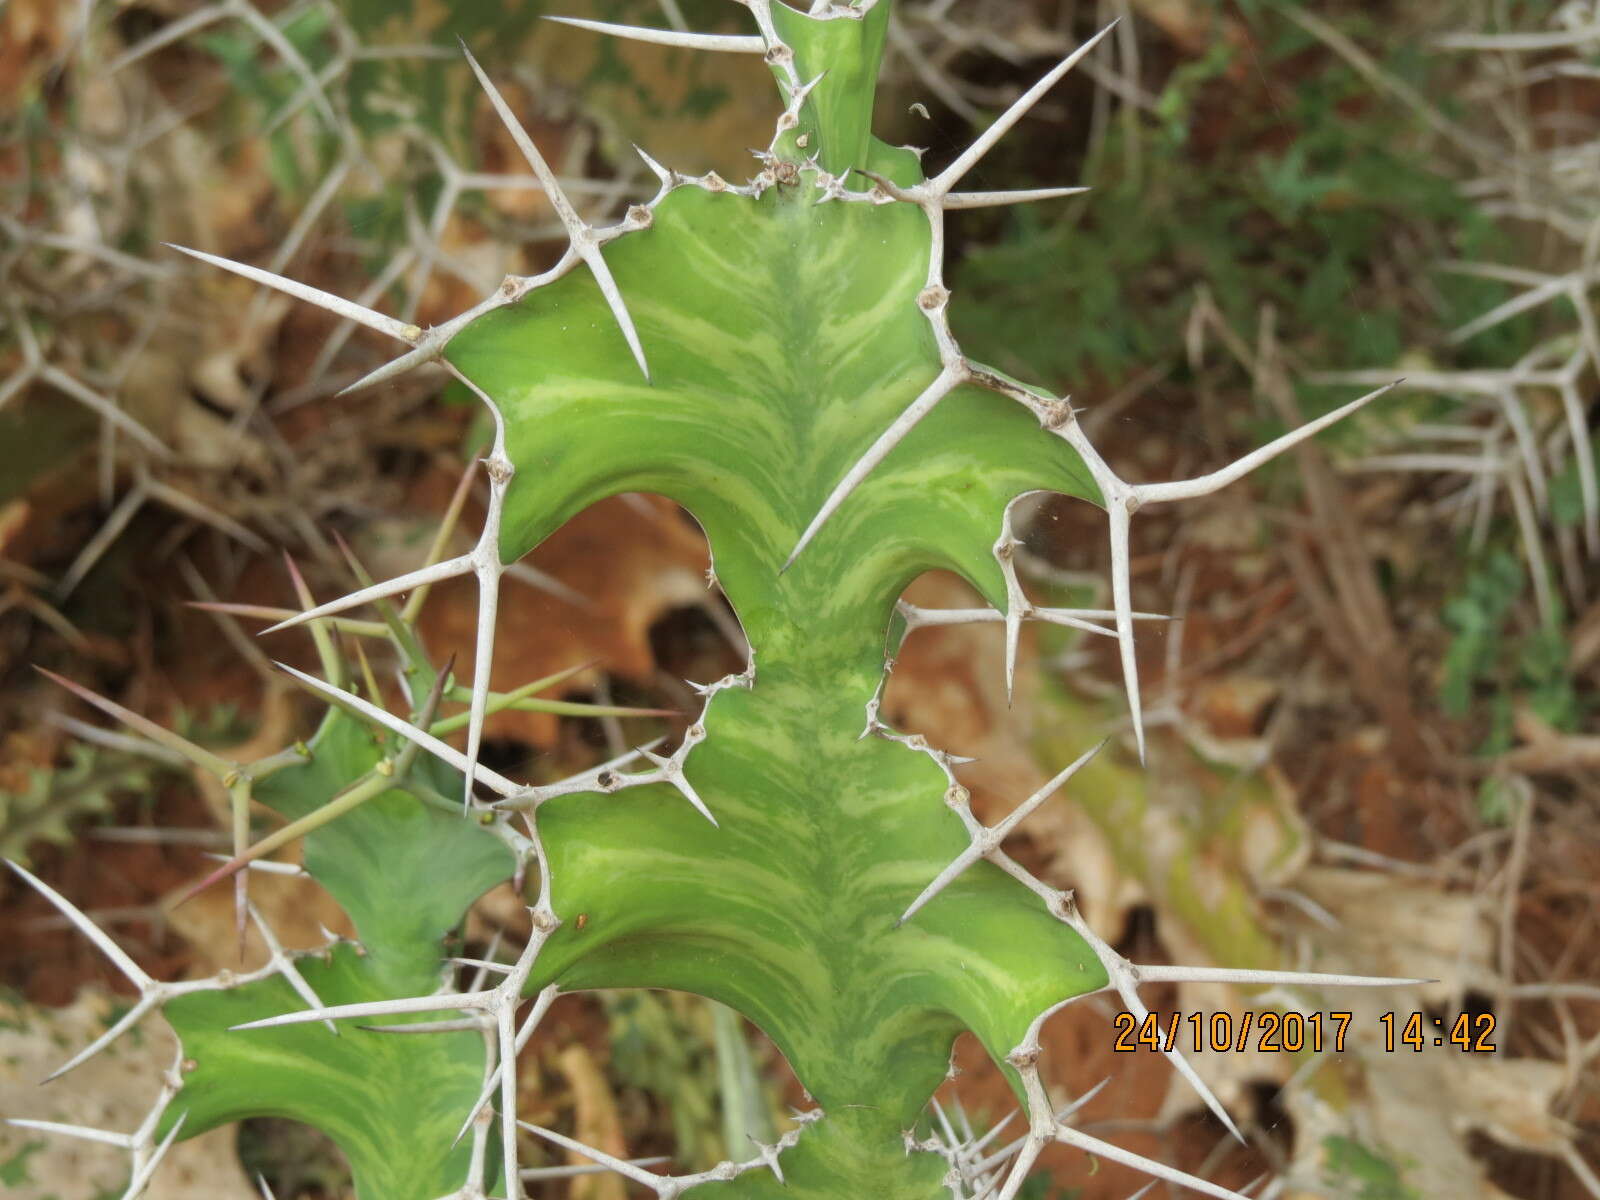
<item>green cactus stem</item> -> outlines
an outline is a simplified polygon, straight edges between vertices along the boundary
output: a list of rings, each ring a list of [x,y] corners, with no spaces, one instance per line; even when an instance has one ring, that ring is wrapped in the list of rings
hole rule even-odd
[[[463,316],[427,331],[248,266],[189,252],[388,334],[411,348],[364,383],[436,359],[483,400],[495,420],[487,520],[474,551],[302,612],[281,627],[317,621],[457,575],[479,584],[478,648],[464,752],[333,684],[300,677],[336,705],[306,764],[274,776],[268,802],[295,817],[373,772],[378,750],[349,711],[402,735],[438,760],[309,836],[307,869],[351,911],[366,957],[345,946],[303,979],[322,999],[304,1005],[279,972],[244,989],[205,988],[172,999],[168,1014],[199,1066],[170,1097],[162,1133],[269,1111],[319,1124],[345,1147],[364,1198],[521,1197],[514,1057],[559,992],[665,987],[705,995],[743,1014],[771,1036],[817,1104],[795,1130],[751,1159],[684,1176],[658,1175],[541,1128],[532,1131],[669,1197],[684,1193],[805,1200],[1015,1197],[1045,1144],[1059,1140],[1217,1197],[1235,1193],[1081,1133],[1056,1108],[1039,1075],[1039,1025],[1062,1004],[1110,987],[1137,1012],[1140,981],[1182,978],[1256,983],[1383,983],[1336,975],[1135,967],[1094,935],[1065,894],[1037,880],[1003,851],[1001,839],[1093,755],[1092,746],[994,829],[975,821],[951,756],[877,718],[887,654],[906,625],[896,606],[908,583],[931,568],[962,575],[1005,623],[1011,663],[1023,619],[1071,620],[1119,641],[1137,742],[1143,752],[1128,573],[1129,521],[1141,506],[1212,492],[1371,399],[1369,395],[1215,473],[1182,483],[1128,484],[1089,446],[1069,402],[968,360],[950,333],[943,270],[946,213],[1069,195],[1073,187],[1000,194],[957,190],[975,164],[1106,32],[1068,56],[939,174],[925,175],[917,152],[875,140],[869,126],[889,0],[798,11],[768,0],[744,0],[756,30],[741,39],[642,31],[644,39],[765,55],[783,107],[750,183],[681,175],[652,161],[660,191],[608,229],[585,223],[487,75],[467,56],[570,236],[565,256],[543,275],[515,277]],[[633,490],[659,493],[680,502],[705,528],[719,580],[752,646],[747,670],[701,687],[705,705],[671,755],[640,750],[648,770],[615,763],[559,784],[530,788],[478,765],[502,573],[589,504]],[[1108,510],[1115,608],[1108,614],[1036,609],[1021,591],[1010,507],[1038,491],[1065,493]],[[1019,1141],[988,1156],[913,1133],[965,1030],[1007,1071],[1026,1117]],[[538,882],[529,944],[487,984],[450,983],[439,940],[487,885],[527,869]],[[1185,1061],[1168,1053],[1230,1130],[1227,1115]],[[465,794],[465,820],[426,800]]]

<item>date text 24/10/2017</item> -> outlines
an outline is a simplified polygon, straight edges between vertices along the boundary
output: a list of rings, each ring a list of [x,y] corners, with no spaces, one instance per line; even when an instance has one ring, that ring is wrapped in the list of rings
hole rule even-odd
[[[1237,1018],[1227,1011],[1207,1014],[1174,1012],[1163,1018],[1154,1012],[1141,1015],[1123,1011],[1115,1015],[1116,1052],[1159,1051],[1174,1047],[1196,1053],[1254,1050],[1258,1052],[1344,1051],[1353,1016],[1351,1012],[1308,1013],[1267,1011],[1259,1013],[1247,1011]],[[1415,1012],[1403,1015],[1392,1011],[1378,1017],[1384,1050],[1391,1053],[1406,1051],[1420,1052],[1429,1045],[1469,1052],[1493,1052],[1496,1018],[1491,1012],[1460,1013],[1452,1017]]]

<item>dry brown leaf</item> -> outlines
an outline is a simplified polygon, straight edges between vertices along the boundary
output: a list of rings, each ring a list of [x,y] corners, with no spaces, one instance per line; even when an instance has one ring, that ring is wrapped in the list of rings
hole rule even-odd
[[[1294,887],[1340,922],[1337,931],[1319,928],[1314,942],[1358,969],[1376,974],[1437,980],[1420,988],[1419,998],[1430,1004],[1451,1004],[1469,989],[1482,989],[1490,976],[1494,938],[1492,919],[1486,899],[1475,893],[1442,891],[1437,885],[1394,877],[1390,873],[1319,866],[1306,869],[1295,881]],[[1385,1006],[1392,1009],[1396,997],[1386,996]]]
[[[1388,873],[1319,867],[1303,872],[1296,886],[1340,923],[1337,931],[1315,926],[1306,938],[1330,969],[1430,978],[1438,981],[1407,989],[1338,989],[1324,994],[1324,1008],[1352,1012],[1348,1053],[1324,1069],[1308,1088],[1291,1092],[1289,1103],[1301,1134],[1296,1143],[1295,1172],[1301,1180],[1320,1178],[1326,1167],[1326,1138],[1343,1135],[1381,1152],[1421,1197],[1502,1197],[1469,1144],[1469,1135],[1478,1132],[1514,1149],[1559,1156],[1570,1152],[1571,1131],[1551,1110],[1558,1095],[1573,1083],[1562,1063],[1507,1057],[1503,1048],[1495,1053],[1466,1053],[1451,1044],[1435,1045],[1425,1009],[1445,1009],[1447,1026],[1469,989],[1484,989],[1492,974],[1493,924],[1486,900],[1478,894],[1446,892],[1431,883],[1399,879]],[[1422,1049],[1388,1048],[1382,1016],[1394,1012],[1397,1026],[1416,1011],[1425,1012]]]
[[[610,499],[584,511],[555,533],[526,560],[590,601],[585,607],[508,578],[503,581],[493,683],[502,690],[594,660],[602,671],[644,685],[654,681],[656,666],[649,635],[653,624],[671,610],[702,604],[713,595],[704,576],[710,561],[703,535],[680,515],[676,505],[656,497]],[[421,618],[422,634],[435,655],[456,651],[462,677],[470,677],[476,626],[476,591],[470,580],[437,587]],[[518,737],[540,748],[554,744],[557,719],[540,713],[506,712],[490,718],[486,728],[492,736]],[[389,545],[407,555],[401,563],[380,557],[368,566],[375,572],[396,573],[414,568],[417,561],[410,539],[396,538]]]

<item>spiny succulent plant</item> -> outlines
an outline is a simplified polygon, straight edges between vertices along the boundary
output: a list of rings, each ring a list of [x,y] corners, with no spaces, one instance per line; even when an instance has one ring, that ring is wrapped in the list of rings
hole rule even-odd
[[[975,819],[952,756],[879,720],[880,691],[902,639],[920,625],[993,619],[1005,625],[1009,677],[1024,620],[1067,624],[1118,641],[1137,745],[1144,752],[1134,638],[1129,576],[1130,518],[1143,506],[1212,493],[1372,399],[1369,394],[1207,476],[1176,482],[1129,484],[1086,441],[1071,403],[969,360],[951,336],[943,275],[946,213],[1068,196],[1070,186],[1002,193],[958,190],[973,167],[1105,34],[1092,38],[1047,74],[941,172],[925,175],[918,152],[874,139],[870,122],[890,0],[798,11],[769,0],[743,0],[756,33],[707,36],[575,22],[605,34],[765,57],[784,107],[748,184],[684,175],[650,161],[661,189],[611,228],[586,225],[489,77],[467,58],[570,235],[565,255],[542,275],[510,278],[472,310],[427,330],[250,266],[187,252],[392,336],[410,348],[356,386],[377,385],[433,360],[480,397],[494,421],[487,518],[474,550],[287,617],[318,637],[326,679],[293,673],[330,706],[316,738],[253,765],[205,760],[235,799],[237,855],[206,882],[234,874],[244,919],[246,874],[288,839],[305,836],[305,870],[349,912],[359,938],[302,958],[277,947],[253,974],[171,984],[153,981],[80,914],[74,917],[141,991],[140,1003],[69,1067],[160,1006],[184,1047],[148,1123],[131,1135],[60,1129],[130,1147],[136,1196],[171,1140],[256,1113],[293,1117],[327,1130],[348,1155],[360,1196],[421,1199],[524,1195],[517,1145],[523,1128],[665,1196],[1015,1198],[1045,1145],[1061,1141],[1215,1197],[1237,1194],[1081,1132],[1047,1094],[1038,1066],[1041,1023],[1064,1004],[1109,988],[1141,1015],[1138,984],[1169,979],[1292,984],[1397,984],[1335,974],[1135,966],[1095,935],[1067,894],[1040,881],[1002,849],[1003,840],[1098,750],[1092,746],[994,827]],[[667,495],[699,519],[752,651],[746,670],[699,687],[705,705],[671,755],[654,745],[555,785],[528,786],[479,763],[485,714],[526,696],[489,691],[501,575],[573,514],[610,495],[638,490]],[[817,1105],[775,1144],[692,1175],[660,1175],[517,1120],[516,1056],[560,992],[659,987],[698,993],[734,1008],[769,1034]],[[1036,607],[1017,581],[1012,506],[1041,490],[1103,505],[1109,517],[1114,607],[1103,612]],[[1025,1118],[1016,1141],[915,1134],[962,1031],[972,1031],[1011,1080]],[[477,650],[470,691],[430,665],[409,624],[429,584],[467,574],[478,582]],[[532,936],[512,961],[450,959],[442,941],[482,891],[510,877],[529,889]],[[404,656],[409,713],[386,712],[373,685],[350,691],[328,628],[390,639]],[[959,573],[991,607],[941,612],[898,606],[909,581],[936,567]],[[247,848],[243,812],[253,798],[290,818],[283,830]],[[1171,1046],[1165,1051],[1231,1131],[1233,1122]],[[150,737],[173,736],[117,709]],[[376,604],[379,623],[344,615]],[[442,739],[464,728],[464,752]]]

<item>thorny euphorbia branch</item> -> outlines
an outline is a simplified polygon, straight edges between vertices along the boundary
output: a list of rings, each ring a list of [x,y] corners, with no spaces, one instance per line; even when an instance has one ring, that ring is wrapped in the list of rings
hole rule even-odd
[[[704,1171],[681,1176],[657,1175],[552,1130],[524,1122],[521,1127],[566,1149],[585,1155],[606,1168],[652,1190],[660,1200],[672,1200],[700,1184],[731,1181],[752,1170],[769,1170],[783,1183],[783,1175],[778,1156],[783,1151],[797,1144],[805,1127],[824,1118],[821,1109],[814,1109],[796,1115],[796,1126],[770,1145],[758,1144],[758,1155],[742,1162],[726,1161]]]
[[[1139,1014],[1138,983],[1154,979],[1313,986],[1398,984],[1337,974],[1139,967],[1118,956],[1081,918],[1070,894],[1042,882],[1003,851],[1002,841],[1100,748],[1089,750],[992,828],[976,821],[954,756],[878,720],[884,676],[872,684],[895,581],[954,563],[994,607],[936,612],[898,602],[907,629],[966,620],[1003,622],[1009,691],[1025,619],[1117,637],[1138,752],[1145,753],[1132,623],[1130,564],[1130,518],[1141,506],[1210,494],[1371,401],[1379,389],[1209,474],[1181,482],[1128,484],[1091,447],[1070,404],[969,361],[952,337],[944,276],[945,212],[1066,197],[1080,187],[961,192],[954,189],[1044,95],[1107,36],[1109,26],[1068,54],[939,173],[923,179],[916,155],[870,137],[873,84],[888,27],[887,0],[850,7],[819,0],[807,14],[767,0],[742,0],[756,33],[732,37],[569,23],[671,47],[763,54],[783,105],[749,184],[683,176],[641,153],[661,188],[609,228],[588,224],[476,59],[467,61],[559,218],[567,248],[546,273],[512,277],[470,310],[429,330],[255,267],[185,252],[404,342],[407,351],[354,385],[364,388],[437,360],[484,403],[494,423],[484,527],[471,551],[445,559],[445,534],[416,571],[361,587],[272,626],[312,625],[328,680],[283,668],[330,707],[334,733],[353,717],[382,737],[348,756],[365,764],[215,873],[235,872],[296,836],[323,847],[350,822],[374,821],[372,801],[403,791],[438,821],[437,760],[463,777],[450,828],[482,831],[519,888],[536,871],[530,938],[511,963],[439,957],[442,970],[475,969],[465,987],[430,976],[403,994],[322,1003],[267,931],[269,962],[254,978],[281,977],[307,1007],[221,1023],[253,1032],[355,1020],[396,1047],[434,1046],[473,1031],[484,1039],[483,1069],[444,1132],[454,1200],[481,1200],[489,1189],[494,1124],[505,1196],[522,1196],[517,1131],[524,1128],[668,1198],[699,1186],[764,1196],[768,1171],[798,1198],[856,1192],[921,1198],[939,1177],[957,1199],[1014,1198],[1044,1145],[1058,1140],[1214,1196],[1238,1195],[1078,1132],[1050,1103],[1037,1064],[1042,1020],[1071,1000],[1108,987]],[[706,701],[671,755],[654,742],[567,780],[530,786],[480,764],[486,714],[517,699],[490,692],[501,576],[568,515],[606,494],[664,490],[700,517],[751,650],[746,670],[698,689]],[[517,1058],[562,990],[614,985],[687,987],[734,1005],[772,1034],[820,1105],[755,1159],[664,1176],[517,1119]],[[1112,608],[1082,611],[1033,605],[1018,580],[1013,506],[1041,490],[1066,490],[1106,505],[1111,533]],[[938,1146],[922,1146],[910,1131],[960,1030],[971,1029],[1013,1070],[1028,1129],[999,1151],[937,1110]],[[476,646],[465,720],[435,714],[457,692],[421,655],[409,623],[431,584],[469,574],[477,584]],[[361,695],[345,690],[332,630],[387,636],[400,656],[408,718],[383,708],[377,674],[360,650]],[[156,984],[86,921],[77,921],[140,990],[140,1003],[90,1053],[167,999],[220,983]],[[346,895],[376,890],[375,925],[416,883],[359,877]],[[1220,1103],[1172,1046],[1162,1049],[1230,1131]],[[452,922],[492,878],[477,861]],[[925,807],[937,775],[953,820]],[[436,262],[439,208],[420,258]],[[224,0],[205,19],[236,15],[244,0]],[[344,615],[373,603],[380,622]],[[464,723],[464,751],[442,739]]]

